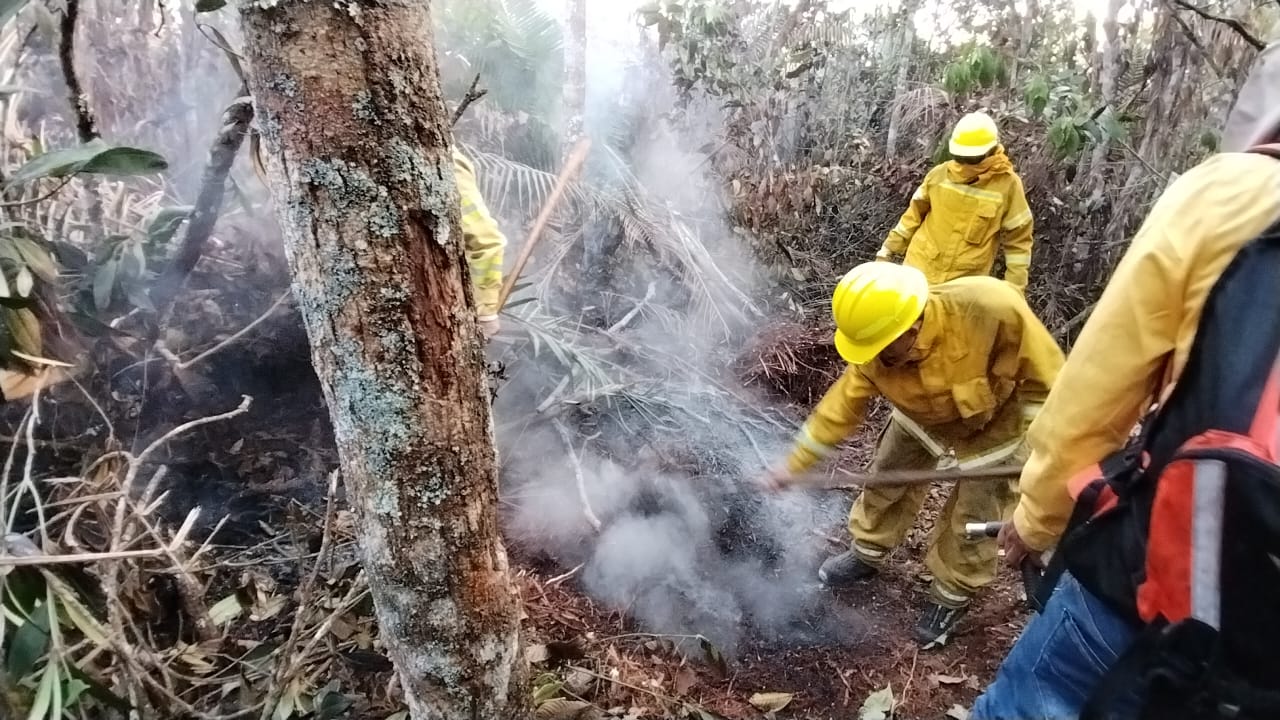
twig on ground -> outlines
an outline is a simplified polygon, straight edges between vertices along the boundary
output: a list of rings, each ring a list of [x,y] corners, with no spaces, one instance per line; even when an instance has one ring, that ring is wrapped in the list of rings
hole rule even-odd
[[[194,357],[184,361],[158,341],[156,347],[157,352],[179,370],[186,370],[202,362],[218,352],[233,344],[251,332],[259,325],[268,320],[291,295],[291,290],[286,290],[265,312],[253,321],[232,335]]]
[[[573,446],[571,435],[568,430],[559,419],[553,419],[553,424],[563,440],[570,458],[573,463],[578,493],[584,516],[596,533],[602,531],[602,523],[593,511],[586,491],[585,482],[578,454]]]
[[[570,578],[580,571],[584,566],[583,564],[579,564],[570,570],[547,581],[544,585],[544,587],[553,587]]]
[[[456,126],[457,123],[471,104],[481,99],[488,93],[488,89],[477,89],[481,76],[478,72],[454,111],[450,123],[451,127]]]
[[[913,647],[913,657],[912,662],[908,676],[899,699],[894,708],[896,715],[896,709],[905,708],[914,680],[919,654],[919,647]]]
[[[296,671],[294,650],[298,643],[305,623],[310,614],[307,612],[316,586],[321,566],[329,549],[332,539],[333,522],[336,514],[335,502],[340,474],[337,469],[330,473],[326,502],[326,510],[321,539],[321,546],[309,573],[299,589],[298,594],[299,606],[286,641],[280,652],[281,662],[277,664],[264,705],[261,720],[270,720],[280,699]]]
[[[648,285],[646,293],[643,299],[630,311],[625,315],[616,323],[606,331],[611,334],[623,328],[635,318],[654,296],[656,288],[656,283],[651,281]]]

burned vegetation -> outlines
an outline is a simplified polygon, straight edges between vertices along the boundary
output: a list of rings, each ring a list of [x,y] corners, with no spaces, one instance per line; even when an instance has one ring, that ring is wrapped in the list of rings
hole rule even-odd
[[[910,640],[911,612],[928,579],[906,551],[872,590],[835,594],[816,583],[816,565],[846,544],[846,492],[764,493],[756,479],[787,450],[799,422],[843,368],[831,346],[830,287],[847,268],[873,256],[961,113],[985,107],[1000,119],[1037,221],[1029,298],[1045,324],[1069,345],[1149,201],[1170,177],[1206,153],[1252,46],[1214,21],[1161,2],[1130,2],[1131,16],[1082,17],[1074,0],[1016,2],[889,2],[864,10],[833,2],[572,3],[586,18],[560,18],[536,2],[449,0],[430,3],[441,80],[456,143],[473,162],[480,190],[508,237],[508,271],[536,225],[538,240],[486,348],[499,486],[496,511],[520,602],[524,689],[539,717],[955,718],[983,687],[1025,619],[1016,578],[1002,577],[945,651],[921,654]],[[406,698],[380,627],[331,421],[270,193],[269,156],[281,129],[248,98],[252,78],[235,4],[184,0],[37,0],[0,4],[0,181],[0,381],[0,473],[0,717],[407,718]],[[832,465],[863,467],[888,410],[882,406]],[[580,171],[560,177],[581,134],[592,142]],[[302,90],[263,76],[277,100]],[[1277,13],[1270,5],[1250,20],[1269,29]],[[348,183],[312,168],[313,184]],[[356,98],[353,119],[380,107]],[[1116,50],[1103,57],[1098,27]]]

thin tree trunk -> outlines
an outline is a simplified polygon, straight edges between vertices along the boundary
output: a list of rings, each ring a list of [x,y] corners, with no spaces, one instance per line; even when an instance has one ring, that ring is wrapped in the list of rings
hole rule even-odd
[[[483,348],[473,315],[448,143],[451,131],[442,99],[428,2],[315,2],[307,0],[243,1],[239,8],[269,178],[292,269],[295,294],[310,336],[313,362],[331,413],[341,468],[356,515],[363,567],[368,575],[383,639],[397,668],[411,713],[416,719],[515,719],[529,715],[518,633],[520,610],[497,525],[497,480]]]
[[[890,115],[886,139],[886,157],[891,159],[896,156],[902,116],[901,101],[907,90],[912,59],[915,31],[913,16],[920,6],[920,0],[908,0],[903,9],[903,17],[899,44],[895,53],[897,64],[892,94],[890,101]]]
[[[1118,123],[1115,105],[1118,77],[1120,73],[1122,52],[1119,40],[1118,15],[1126,0],[1109,0],[1102,23],[1104,45],[1099,79],[1100,91],[1100,99],[1105,109],[1101,118],[1111,118]],[[1093,150],[1090,162],[1089,186],[1092,190],[1091,205],[1095,205],[1105,190],[1105,179],[1106,161],[1111,148],[1111,137],[1105,132],[1106,124],[1104,130]]]
[[[584,122],[586,99],[586,35],[587,13],[586,0],[568,0],[567,6],[568,28],[564,45],[565,73],[564,99],[566,118],[566,125],[563,147],[563,152],[567,154],[584,132]]]

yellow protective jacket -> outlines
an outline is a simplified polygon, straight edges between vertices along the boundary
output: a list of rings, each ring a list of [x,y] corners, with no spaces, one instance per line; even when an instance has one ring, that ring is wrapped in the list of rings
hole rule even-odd
[[[1006,268],[1005,281],[1025,294],[1033,244],[1033,217],[1026,199],[1022,182],[1002,150],[977,165],[969,166],[950,161],[932,169],[914,194],[906,211],[886,239],[877,257],[885,261],[895,255],[905,255],[905,264],[921,269],[932,285],[961,277],[991,274],[1002,237]]]
[[[1028,431],[1031,454],[1020,481],[1022,496],[1013,517],[1019,534],[1030,547],[1042,551],[1055,544],[1065,528],[1074,504],[1067,489],[1070,481],[1122,446],[1145,410],[1165,397],[1185,365],[1207,294],[1240,248],[1280,218],[1280,161],[1254,154],[1233,153],[1216,155],[1178,178],[1161,196],[1131,244],[1078,339],[1041,414]]]
[[[461,224],[473,287],[477,313],[481,319],[493,317],[499,312],[498,303],[503,279],[502,271],[506,239],[490,213],[479,190],[473,164],[455,147],[452,152],[456,182],[461,204]]]
[[[863,422],[869,401],[878,395],[886,398],[895,406],[895,419],[937,457],[953,450],[962,467],[975,467],[993,463],[1015,454],[1028,419],[1038,411],[1065,359],[1059,347],[1019,294],[1006,283],[988,276],[957,279],[933,287],[924,309],[922,326],[909,361],[893,368],[875,360],[864,366],[849,366],[817,406],[799,432],[787,463],[792,472],[801,472],[828,455]]]

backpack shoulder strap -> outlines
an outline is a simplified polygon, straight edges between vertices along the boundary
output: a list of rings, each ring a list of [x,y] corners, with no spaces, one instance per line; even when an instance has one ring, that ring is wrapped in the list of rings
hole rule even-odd
[[[1264,155],[1280,160],[1280,143],[1273,143],[1255,146],[1249,149],[1248,152]]]

